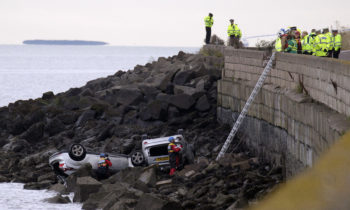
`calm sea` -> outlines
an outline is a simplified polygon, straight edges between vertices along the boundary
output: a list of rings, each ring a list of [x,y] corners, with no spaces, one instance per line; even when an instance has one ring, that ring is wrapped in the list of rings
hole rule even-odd
[[[158,59],[158,57],[167,57],[177,54],[180,50],[192,53],[197,52],[200,48],[172,47],[134,47],[112,46],[65,46],[43,45],[0,45],[0,106],[5,106],[12,102],[19,100],[34,99],[42,96],[43,92],[52,91],[56,94],[67,90],[72,87],[79,87],[85,85],[87,81],[113,74],[119,70],[127,70],[131,69],[138,64],[142,65]]]

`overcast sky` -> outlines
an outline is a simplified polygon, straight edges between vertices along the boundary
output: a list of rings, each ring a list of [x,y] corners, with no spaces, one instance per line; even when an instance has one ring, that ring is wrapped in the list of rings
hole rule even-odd
[[[214,25],[211,31],[226,39],[226,32],[230,17],[234,19],[241,29],[244,36],[250,36],[266,34],[275,34],[279,28],[296,25],[303,30],[311,30],[311,28],[323,28],[334,24],[337,19],[341,25],[350,26],[350,0],[324,0],[312,1],[296,0],[292,1],[252,0],[165,0],[130,0],[126,1],[116,0],[0,0],[0,44],[18,44],[27,39],[74,39],[104,41],[114,45],[161,46],[199,46],[203,44],[205,33],[203,18],[210,12],[214,14]]]

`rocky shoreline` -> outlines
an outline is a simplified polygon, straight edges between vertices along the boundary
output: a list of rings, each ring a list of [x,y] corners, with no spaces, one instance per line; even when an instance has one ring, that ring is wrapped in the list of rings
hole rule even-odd
[[[217,80],[221,78],[221,70],[223,66],[223,58],[219,53],[206,51],[196,54],[186,54],[182,52],[175,56],[167,58],[161,58],[144,66],[137,66],[131,71],[119,71],[111,76],[91,81],[81,88],[72,88],[66,92],[55,95],[51,92],[44,93],[42,97],[36,100],[18,101],[0,109],[0,156],[2,160],[0,164],[0,182],[26,182],[25,189],[52,189],[64,194],[68,191],[76,192],[74,201],[83,203],[84,209],[213,209],[239,208],[244,207],[264,194],[282,180],[281,170],[269,166],[261,162],[240,146],[218,163],[213,161],[220,149],[230,129],[228,126],[219,124],[216,119]],[[48,164],[48,157],[55,152],[66,148],[73,143],[84,143],[91,151],[128,154],[141,146],[141,135],[146,133],[151,137],[167,136],[175,134],[178,129],[183,129],[186,140],[194,145],[197,159],[195,164],[187,166],[171,178],[155,167],[145,168],[130,168],[120,172],[101,182],[94,179],[94,174],[87,166],[68,178],[68,190],[58,184],[55,176]],[[59,195],[50,202],[70,202],[65,198]]]

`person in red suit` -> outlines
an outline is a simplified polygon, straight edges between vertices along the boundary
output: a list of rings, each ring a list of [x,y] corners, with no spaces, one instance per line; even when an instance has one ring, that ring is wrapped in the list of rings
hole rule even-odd
[[[173,137],[169,137],[168,141],[169,141],[168,149],[169,159],[170,167],[170,171],[169,175],[171,176],[174,175],[175,172],[177,167],[179,164],[179,152],[180,152],[182,148],[181,147],[176,145],[175,142],[175,138]]]

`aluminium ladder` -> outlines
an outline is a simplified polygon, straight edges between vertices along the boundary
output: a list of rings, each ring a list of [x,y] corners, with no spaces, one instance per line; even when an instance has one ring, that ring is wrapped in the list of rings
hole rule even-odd
[[[225,142],[223,146],[216,159],[217,162],[226,152],[233,139],[244,119],[247,113],[250,106],[263,85],[268,73],[269,73],[272,68],[274,59],[275,59],[275,53],[274,51],[264,70],[256,84],[253,90],[244,107],[241,112]]]

